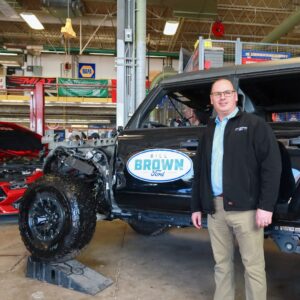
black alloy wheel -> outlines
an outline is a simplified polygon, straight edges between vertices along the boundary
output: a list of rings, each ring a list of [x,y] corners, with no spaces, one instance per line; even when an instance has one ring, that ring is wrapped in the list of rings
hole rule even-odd
[[[63,207],[60,200],[58,200],[60,196],[54,189],[52,192],[44,192],[36,193],[36,199],[33,200],[30,208],[28,214],[28,224],[31,231],[37,240],[43,241],[45,243],[50,243],[54,241],[59,237],[62,232],[66,219],[66,215]]]

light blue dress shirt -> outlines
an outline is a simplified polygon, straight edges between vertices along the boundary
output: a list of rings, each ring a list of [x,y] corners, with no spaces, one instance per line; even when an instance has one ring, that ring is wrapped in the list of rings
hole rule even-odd
[[[215,120],[216,124],[213,140],[212,154],[211,169],[211,180],[213,195],[217,196],[223,193],[223,162],[224,142],[223,144],[224,138],[224,134],[225,128],[229,119],[233,118],[238,112],[237,106],[234,111],[223,119],[221,122],[217,116]]]

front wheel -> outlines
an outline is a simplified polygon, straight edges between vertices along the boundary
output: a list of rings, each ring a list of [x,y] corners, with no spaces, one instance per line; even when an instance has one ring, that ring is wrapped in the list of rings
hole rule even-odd
[[[46,175],[29,187],[23,197],[20,208],[19,221],[19,228],[22,239],[26,247],[31,253],[34,258],[46,261],[51,261],[62,262],[74,258],[83,247],[88,244],[92,237],[95,230],[96,222],[96,204],[91,189],[87,185],[71,179],[52,175]]]

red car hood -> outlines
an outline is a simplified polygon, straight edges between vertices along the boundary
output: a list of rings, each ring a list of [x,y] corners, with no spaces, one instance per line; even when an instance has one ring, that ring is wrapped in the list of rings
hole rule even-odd
[[[39,152],[43,147],[41,140],[42,136],[38,134],[33,132],[26,128],[21,126],[14,123],[4,122],[0,122],[0,160],[14,156],[38,157]]]

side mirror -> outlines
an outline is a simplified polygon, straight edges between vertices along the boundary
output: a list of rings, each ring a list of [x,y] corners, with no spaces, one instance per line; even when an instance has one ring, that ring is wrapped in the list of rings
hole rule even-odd
[[[117,132],[120,133],[122,133],[124,130],[123,126],[118,126],[117,128]]]
[[[118,127],[113,129],[111,133],[111,137],[115,137],[123,132],[124,129],[123,126],[118,126]]]

